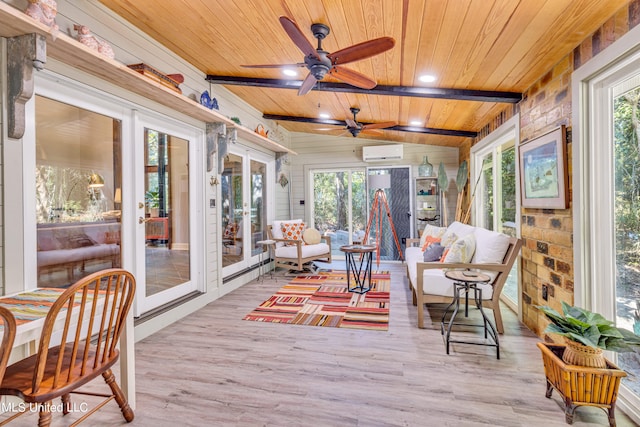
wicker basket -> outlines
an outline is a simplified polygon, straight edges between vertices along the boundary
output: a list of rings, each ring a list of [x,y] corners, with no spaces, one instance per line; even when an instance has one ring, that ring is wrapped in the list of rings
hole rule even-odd
[[[537,343],[542,355],[547,383],[546,397],[550,398],[554,388],[560,394],[565,403],[565,416],[567,424],[572,424],[575,410],[577,406],[592,406],[599,407],[608,412],[609,423],[611,427],[615,427],[615,405],[621,380],[627,376],[625,372],[609,361],[605,359],[607,368],[597,368],[566,364],[562,359],[566,346],[543,343]]]
[[[569,339],[565,337],[565,341],[566,347],[563,354],[562,359],[566,364],[597,368],[606,368],[607,364],[602,349],[590,347],[578,342]]]

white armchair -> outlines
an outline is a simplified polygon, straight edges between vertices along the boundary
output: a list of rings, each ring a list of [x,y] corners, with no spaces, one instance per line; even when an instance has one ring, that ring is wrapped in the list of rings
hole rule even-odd
[[[321,239],[313,239],[306,243],[301,238],[297,239],[285,238],[282,228],[282,223],[290,223],[303,224],[302,219],[296,220],[286,220],[274,221],[267,229],[269,239],[276,241],[274,254],[275,258],[275,266],[291,270],[301,271],[305,269],[305,264],[315,261],[331,262],[331,240],[329,236],[319,236]],[[319,233],[308,233],[308,228],[304,234],[314,234],[319,235]]]

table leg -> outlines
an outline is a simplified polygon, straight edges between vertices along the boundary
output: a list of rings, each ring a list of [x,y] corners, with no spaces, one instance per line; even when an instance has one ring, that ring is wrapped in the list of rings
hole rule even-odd
[[[446,336],[446,354],[449,354],[450,342],[450,336],[453,324],[454,324],[454,320],[459,310],[460,294],[460,289],[462,288],[461,284],[454,284],[454,299],[455,307],[448,324]]]

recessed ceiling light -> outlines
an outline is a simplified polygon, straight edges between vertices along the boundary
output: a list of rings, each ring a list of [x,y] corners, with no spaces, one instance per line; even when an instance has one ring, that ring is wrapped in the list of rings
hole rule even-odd
[[[410,124],[412,126],[422,126],[422,122],[421,121],[413,120],[415,121],[411,121]]]
[[[419,79],[421,82],[428,83],[434,82],[437,80],[436,76],[427,74],[420,76]]]
[[[329,119],[331,117],[330,114],[326,113],[320,113],[319,116],[320,118],[325,119]]]
[[[291,77],[299,75],[297,74],[299,73],[295,70],[291,69],[285,69],[281,72],[287,76],[291,76]]]

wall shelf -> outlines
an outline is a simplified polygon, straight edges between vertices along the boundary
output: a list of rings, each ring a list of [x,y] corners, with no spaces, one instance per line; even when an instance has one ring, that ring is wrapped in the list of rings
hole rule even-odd
[[[277,152],[296,153],[288,148],[266,138],[243,126],[238,125],[225,116],[214,110],[210,110],[193,100],[145,77],[116,60],[108,58],[84,45],[61,31],[57,32],[55,40],[50,29],[12,6],[0,1],[0,37],[14,37],[26,34],[35,33],[46,36],[47,42],[47,56],[53,58],[104,80],[115,85],[152,100],[189,116],[205,122],[225,123],[227,127],[237,129],[239,137],[264,148]]]

